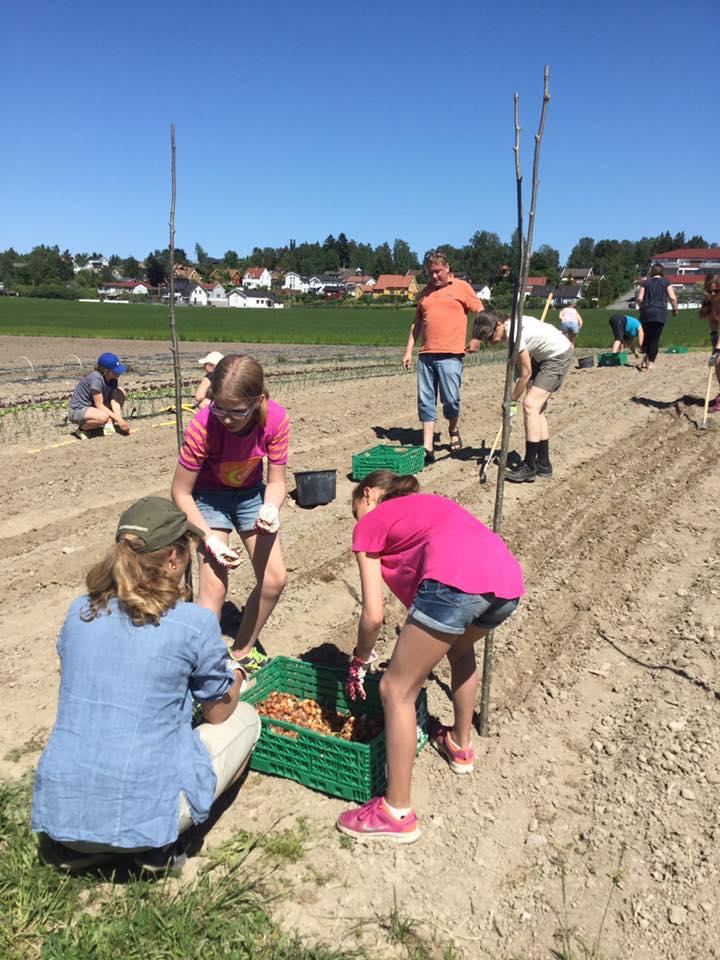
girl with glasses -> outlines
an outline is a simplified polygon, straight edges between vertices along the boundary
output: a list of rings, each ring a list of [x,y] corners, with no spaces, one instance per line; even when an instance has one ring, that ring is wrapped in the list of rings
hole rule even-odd
[[[269,658],[255,645],[286,584],[287,574],[278,537],[280,511],[286,497],[286,469],[290,428],[288,412],[269,397],[260,363],[249,357],[228,354],[217,363],[213,375],[213,403],[199,411],[187,427],[172,484],[172,499],[205,534],[204,548],[199,553],[199,589],[196,603],[213,611],[219,619],[228,588],[228,570],[242,562],[238,553],[229,547],[229,533],[235,528],[252,562],[256,583],[244,606],[241,624],[230,653],[248,673],[259,669]],[[262,478],[264,460],[267,464],[266,479]]]
[[[712,349],[711,364],[715,366],[716,376],[720,385],[720,352],[718,341],[720,322],[720,274],[708,274],[704,282],[704,293],[703,302],[699,312],[701,317],[707,318],[710,328],[710,334]],[[720,392],[709,407],[709,412],[720,413]]]

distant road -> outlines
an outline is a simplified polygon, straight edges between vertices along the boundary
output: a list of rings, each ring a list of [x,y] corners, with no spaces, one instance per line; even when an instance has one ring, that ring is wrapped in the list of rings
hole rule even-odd
[[[607,306],[605,309],[616,311],[625,311],[629,309],[628,302],[630,299],[634,299],[635,295],[635,289],[634,287],[620,296],[617,300]]]

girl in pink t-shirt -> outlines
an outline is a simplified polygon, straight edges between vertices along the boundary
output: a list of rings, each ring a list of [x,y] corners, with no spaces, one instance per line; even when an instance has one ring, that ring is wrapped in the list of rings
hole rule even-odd
[[[199,411],[187,427],[172,484],[172,499],[206,535],[203,550],[199,552],[199,581],[198,604],[214,611],[219,618],[228,588],[228,568],[237,567],[242,558],[228,546],[230,530],[236,529],[252,562],[257,584],[246,601],[239,631],[230,652],[248,672],[259,669],[268,657],[254,645],[286,584],[287,574],[278,537],[279,511],[286,497],[286,468],[290,427],[287,411],[269,398],[261,365],[250,357],[227,355],[218,362],[213,373],[213,403]],[[263,460],[267,460],[267,481],[263,484]]]
[[[349,668],[348,687],[349,697],[365,696],[363,682],[383,620],[383,581],[410,611],[379,687],[385,716],[388,782],[385,795],[340,815],[336,824],[341,831],[360,841],[382,839],[406,843],[415,841],[420,834],[411,800],[411,774],[416,751],[415,701],[426,679],[444,655],[450,662],[454,721],[451,727],[440,726],[432,741],[456,774],[472,774],[474,757],[470,734],[478,682],[473,644],[511,615],[524,591],[522,569],[502,540],[457,503],[442,496],[420,493],[417,479],[380,470],[368,475],[353,492],[353,511],[358,521],[353,534],[353,548],[359,565],[362,594],[362,609],[357,642]]]

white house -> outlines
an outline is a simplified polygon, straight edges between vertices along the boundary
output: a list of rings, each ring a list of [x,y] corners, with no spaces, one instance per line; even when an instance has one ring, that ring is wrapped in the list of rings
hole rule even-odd
[[[308,292],[309,286],[309,278],[305,275],[292,271],[290,271],[285,274],[283,285],[283,289],[289,289],[303,294]]]
[[[109,266],[109,259],[101,255],[94,258],[90,258],[85,265],[78,265],[73,259],[73,267],[74,273],[86,271],[100,272],[105,267]]]
[[[308,291],[321,296],[330,291],[336,291],[345,292],[345,286],[341,283],[336,275],[321,274],[317,274],[310,277],[308,281]]]
[[[243,287],[249,289],[270,288],[272,278],[269,270],[264,267],[248,267],[243,275],[242,282]]]
[[[104,282],[98,290],[99,294],[103,295],[108,299],[114,299],[123,294],[131,293],[134,295],[147,295],[149,291],[148,285],[144,282],[133,280],[127,281],[112,281]]]
[[[268,291],[255,291],[237,288],[229,292],[227,299],[227,305],[234,308],[269,309],[280,309],[285,306],[276,296]]]
[[[208,303],[210,305],[226,305],[226,292],[224,287],[221,283],[218,282],[214,283],[207,283],[201,284],[207,293]]]
[[[248,306],[247,301],[247,293],[241,288],[235,288],[228,293],[227,302],[228,307],[237,308],[245,308]]]
[[[189,304],[195,306],[208,306],[208,294],[203,284],[195,284],[190,291],[188,298]]]
[[[474,283],[472,286],[476,296],[485,302],[491,300],[491,288],[486,284]]]

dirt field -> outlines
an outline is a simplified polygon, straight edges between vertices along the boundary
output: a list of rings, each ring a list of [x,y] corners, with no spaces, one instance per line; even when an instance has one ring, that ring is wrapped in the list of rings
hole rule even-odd
[[[604,928],[601,954],[608,958],[695,960],[720,956],[719,698],[720,506],[717,496],[720,421],[698,432],[707,367],[700,355],[664,356],[649,376],[628,368],[573,371],[550,411],[554,480],[507,488],[504,535],[525,568],[529,597],[497,636],[491,738],[476,741],[480,757],[474,777],[456,778],[434,751],[424,749],[416,765],[415,802],[424,836],[415,845],[389,850],[346,847],[332,827],[344,804],[287,781],[253,773],[205,841],[211,848],[238,828],[263,829],[285,814],[287,823],[309,818],[307,856],[284,874],[278,918],[307,937],[351,945],[356,934],[375,957],[407,956],[375,922],[396,908],[425,936],[454,941],[461,957],[549,958],[560,927],[571,926],[592,947],[623,849],[623,864]],[[0,776],[17,777],[33,765],[53,722],[59,683],[54,641],[69,601],[81,590],[84,571],[111,540],[119,512],[140,495],[168,493],[176,442],[167,416],[145,419],[132,434],[71,443],[56,414],[29,428],[23,443],[4,444],[0,481],[5,494],[2,560],[3,707],[0,734]],[[338,468],[338,498],[329,506],[303,511],[290,499],[282,514],[282,540],[290,573],[288,589],[261,639],[270,652],[297,656],[326,644],[348,653],[353,645],[359,609],[349,507],[351,454],[385,439],[405,439],[416,424],[414,376],[396,376],[279,389],[275,397],[289,407],[294,425],[290,469]],[[468,370],[461,427],[467,449],[456,458],[445,453],[419,476],[425,489],[451,496],[490,523],[495,471],[484,488],[477,483],[479,451],[497,430],[502,367]],[[427,684],[431,713],[449,719],[445,667]],[[403,611],[391,598],[380,652],[388,655]],[[241,607],[250,579],[244,568],[231,577],[231,599]],[[33,341],[36,355],[54,356],[58,341]],[[566,871],[567,917],[561,907],[560,864]],[[79,353],[79,344],[65,340],[62,354]],[[521,424],[515,425],[515,448],[522,450]],[[148,344],[132,344],[138,355],[152,353]],[[125,344],[110,347],[129,357]]]

